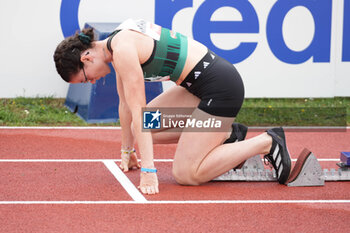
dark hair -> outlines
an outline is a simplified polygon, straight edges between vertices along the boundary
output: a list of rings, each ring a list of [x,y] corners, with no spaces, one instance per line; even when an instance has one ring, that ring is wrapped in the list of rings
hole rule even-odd
[[[54,54],[54,59],[57,71],[60,75],[66,82],[70,81],[72,75],[77,74],[83,66],[83,64],[80,59],[81,57],[81,53],[86,50],[92,47],[92,43],[94,40],[94,33],[92,28],[83,29],[81,33],[77,32],[72,36],[68,37],[61,42],[57,47]]]

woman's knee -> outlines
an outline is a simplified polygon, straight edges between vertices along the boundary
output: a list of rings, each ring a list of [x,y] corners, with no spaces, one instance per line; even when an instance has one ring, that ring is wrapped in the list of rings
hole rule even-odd
[[[181,185],[199,185],[200,183],[196,178],[195,173],[190,170],[192,169],[188,169],[180,168],[174,166],[172,170],[173,175],[177,183]]]

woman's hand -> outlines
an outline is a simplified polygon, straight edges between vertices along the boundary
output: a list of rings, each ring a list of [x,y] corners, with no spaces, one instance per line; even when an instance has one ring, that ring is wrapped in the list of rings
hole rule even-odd
[[[125,172],[127,172],[134,167],[136,167],[138,170],[140,167],[140,165],[138,161],[136,152],[128,153],[121,152],[121,158],[122,160],[120,166],[121,170]]]
[[[138,187],[144,195],[145,194],[154,194],[159,193],[158,182],[157,174],[155,173],[149,173],[141,172],[140,179],[140,186]]]

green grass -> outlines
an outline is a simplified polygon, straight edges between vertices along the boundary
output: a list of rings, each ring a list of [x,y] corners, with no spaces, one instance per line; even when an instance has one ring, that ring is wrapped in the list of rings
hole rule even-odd
[[[350,97],[342,98],[317,98],[316,99],[310,98],[288,99],[247,99],[244,103],[240,112],[236,120],[247,125],[262,126],[280,125],[285,126],[343,126],[350,125]]]
[[[46,98],[28,98],[18,97],[20,98],[8,99],[0,99],[0,125],[3,126],[87,126],[92,125],[87,123],[76,115],[68,110],[64,105],[64,99],[59,99],[50,97]],[[115,123],[108,125],[116,125]],[[93,124],[96,125],[103,125],[101,124]]]
[[[246,99],[236,121],[243,123],[250,126],[271,126],[275,125],[284,126],[341,126],[350,125],[350,97],[344,98],[318,98],[314,99],[310,98],[294,99]],[[12,99],[0,99],[0,126],[85,126],[94,125],[105,126],[118,125],[118,123],[100,124],[88,124],[80,118],[68,110],[64,105],[64,99],[59,99],[50,97],[46,98],[27,98],[20,97]]]

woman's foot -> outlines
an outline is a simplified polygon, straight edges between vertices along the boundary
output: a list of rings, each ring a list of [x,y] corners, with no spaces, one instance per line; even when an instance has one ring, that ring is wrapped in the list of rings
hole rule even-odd
[[[229,143],[231,143],[239,141],[243,141],[245,138],[247,133],[248,127],[242,124],[238,123],[233,123],[232,126],[232,132],[230,136],[224,143],[224,144]]]
[[[248,127],[242,124],[238,123],[233,123],[232,126],[232,132],[230,136],[223,144],[232,143],[245,140],[246,135],[248,130]],[[243,162],[236,166],[234,169],[241,169],[245,162],[244,160]]]
[[[285,184],[288,179],[291,169],[291,160],[286,144],[286,140],[284,132],[284,131],[281,127],[279,128],[275,128],[267,130],[267,134],[271,136],[273,140],[272,142],[272,146],[270,152],[263,157],[273,166],[276,171],[278,180],[280,184]]]

